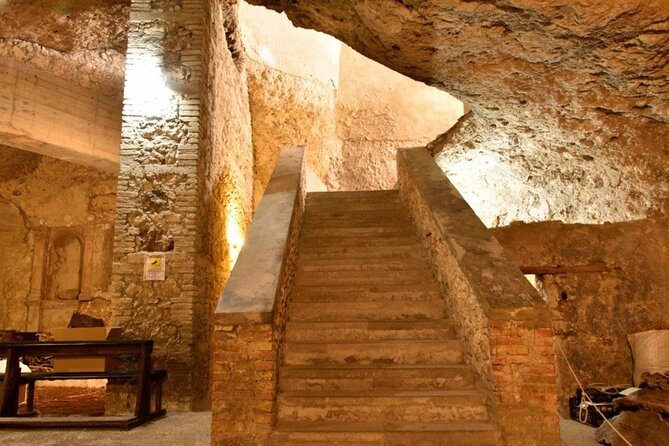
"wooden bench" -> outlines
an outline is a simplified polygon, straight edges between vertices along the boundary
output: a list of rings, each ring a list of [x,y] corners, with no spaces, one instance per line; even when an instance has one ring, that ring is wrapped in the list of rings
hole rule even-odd
[[[7,357],[6,373],[0,376],[0,382],[5,382],[0,405],[0,428],[109,428],[130,429],[165,415],[166,411],[162,407],[162,386],[167,377],[166,370],[153,370],[151,358],[153,341],[134,341],[73,341],[51,342],[0,342],[0,354]],[[34,402],[35,382],[43,380],[77,380],[80,379],[104,379],[137,383],[137,397],[134,416],[97,417],[34,417]],[[50,372],[20,373],[19,358],[27,356],[84,357],[130,356],[138,356],[137,368],[130,370],[115,370],[100,372]],[[28,384],[27,401],[28,416],[20,416],[18,412],[19,402],[19,388],[21,384]],[[153,393],[154,399],[154,407],[151,411],[151,397]]]

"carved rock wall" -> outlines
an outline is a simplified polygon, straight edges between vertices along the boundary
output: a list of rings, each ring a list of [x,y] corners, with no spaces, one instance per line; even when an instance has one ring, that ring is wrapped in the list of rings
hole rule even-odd
[[[335,97],[336,91],[333,87],[323,83],[317,79],[292,75],[270,67],[249,57],[245,64],[249,77],[249,96],[253,118],[253,136],[255,159],[255,173],[254,199],[256,206],[261,199],[282,148],[291,145],[302,145],[307,147],[307,163],[319,178],[331,188],[339,188],[338,172],[341,168],[341,144],[336,135]]]
[[[588,265],[604,266],[603,271],[583,272],[574,271],[556,275],[546,275],[538,281],[539,289],[548,301],[553,317],[553,329],[557,340],[563,347],[578,376],[584,383],[631,384],[633,367],[630,348],[626,336],[640,331],[669,328],[669,304],[666,297],[669,292],[669,238],[665,229],[669,223],[666,218],[602,225],[574,225],[551,222],[513,225],[495,229],[493,233],[518,265],[570,267]],[[567,414],[567,398],[573,395],[577,386],[562,357],[558,354],[557,367],[559,398],[563,414]]]
[[[249,74],[249,93],[253,118],[256,184],[256,203],[261,197],[281,148],[287,145],[303,145],[307,147],[307,164],[330,190],[386,189],[394,187],[397,181],[395,154],[397,147],[424,145],[455,123],[463,111],[462,103],[443,92],[407,78],[363,56],[329,36],[293,27],[286,18],[242,2],[240,6],[240,18]]]
[[[27,2],[19,0],[7,0],[0,11],[0,57],[9,57],[21,62],[28,63],[86,87],[94,89],[105,95],[122,98],[123,77],[127,39],[127,28],[130,0],[44,0],[37,2]]]
[[[457,130],[441,159],[442,169],[461,172],[455,185],[471,192],[464,195],[491,226],[517,219],[532,221],[557,218],[572,222],[628,221],[665,209],[667,196],[667,144],[669,134],[667,96],[669,32],[669,3],[659,0],[629,0],[613,3],[603,0],[580,2],[533,0],[503,0],[391,1],[368,2],[321,0],[300,3],[286,0],[251,0],[287,14],[297,26],[312,28],[335,36],[359,52],[410,77],[441,88],[471,106],[477,118]],[[463,186],[469,167],[477,168],[467,187]],[[489,189],[485,197],[476,188]],[[499,185],[502,176],[509,185]]]
[[[67,326],[73,311],[77,310],[110,321],[110,299],[111,237],[116,197],[116,180],[113,175],[46,157],[3,147],[0,159],[0,206],[7,215],[0,229],[0,248],[5,254],[0,259],[0,283],[3,299],[0,300],[7,310],[0,312],[0,328],[30,330],[46,330]]]
[[[346,45],[342,45],[339,76],[340,80],[336,106],[337,134],[342,143],[342,165],[339,173],[341,189],[354,190],[391,189],[397,184],[396,150],[400,148],[424,146],[444,131],[452,127],[463,113],[463,103],[444,92],[408,78],[358,53]]]

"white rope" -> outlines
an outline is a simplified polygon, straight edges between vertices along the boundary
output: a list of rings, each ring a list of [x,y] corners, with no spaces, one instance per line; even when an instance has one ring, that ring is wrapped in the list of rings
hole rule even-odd
[[[592,405],[599,414],[614,432],[629,446],[633,446],[632,443],[625,438],[608,419],[602,412],[597,405],[597,404],[592,401],[589,396],[586,392],[567,357],[560,343],[556,340],[555,342],[562,356],[566,362],[568,366],[582,393],[582,398],[585,397],[590,405]],[[581,416],[579,412],[579,419]]]

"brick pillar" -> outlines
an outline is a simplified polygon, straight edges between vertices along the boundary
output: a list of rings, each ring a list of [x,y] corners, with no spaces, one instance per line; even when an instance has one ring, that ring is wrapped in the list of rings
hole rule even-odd
[[[496,403],[497,421],[504,434],[508,446],[523,445],[556,445],[560,443],[560,436],[557,410],[557,400],[554,344],[555,340],[551,326],[550,314],[546,311],[531,311],[523,317],[506,317],[497,315],[489,321],[492,350],[492,373]]]
[[[198,154],[202,143],[200,135],[201,75],[204,70],[203,52],[204,48],[203,24],[205,19],[204,0],[132,0],[129,31],[114,252],[113,275],[114,294],[112,299],[113,325],[124,327],[127,338],[152,338],[155,342],[154,355],[156,367],[167,367],[169,375],[165,397],[171,409],[191,409],[195,403],[193,394],[201,394],[194,387],[200,372],[205,373],[209,365],[207,360],[199,361],[193,354],[195,314],[198,307],[198,287],[195,279],[198,208]],[[143,282],[143,263],[149,252],[160,252],[166,254],[166,281]]]

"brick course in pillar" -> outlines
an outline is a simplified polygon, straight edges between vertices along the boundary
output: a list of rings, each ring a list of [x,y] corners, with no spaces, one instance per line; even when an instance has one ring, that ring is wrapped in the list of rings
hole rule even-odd
[[[276,336],[271,324],[228,325],[216,323],[214,347],[216,353],[212,373],[213,384],[212,393],[212,411],[215,415],[212,424],[212,445],[258,445],[265,444],[274,423],[274,406],[276,398],[277,364],[277,347]]]

